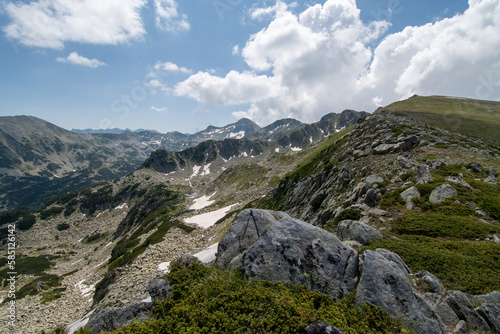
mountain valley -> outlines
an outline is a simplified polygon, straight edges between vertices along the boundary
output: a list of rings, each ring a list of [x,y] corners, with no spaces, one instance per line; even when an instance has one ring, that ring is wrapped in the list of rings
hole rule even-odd
[[[196,134],[132,132],[117,134],[77,134],[28,116],[0,118],[1,180],[1,220],[2,259],[7,259],[8,224],[16,224],[17,318],[16,333],[38,333],[67,327],[74,333],[89,322],[92,334],[112,327],[97,316],[109,317],[110,312],[130,312],[129,306],[142,308],[131,317],[147,322],[127,323],[115,333],[147,333],[168,325],[143,307],[155,299],[147,290],[152,280],[161,278],[170,268],[174,294],[161,303],[165,319],[176,318],[166,311],[186,307],[189,296],[179,292],[174,284],[203,295],[222,276],[227,283],[237,278],[224,276],[231,267],[251,282],[261,279],[288,284],[301,284],[330,298],[316,296],[319,304],[299,321],[295,329],[304,331],[309,323],[335,321],[333,316],[318,312],[333,299],[358,318],[375,319],[369,325],[356,320],[333,324],[346,334],[364,329],[367,333],[468,333],[500,331],[500,298],[500,184],[500,103],[437,96],[412,98],[389,105],[371,114],[349,110],[324,116],[318,123],[306,124],[287,118],[262,128],[246,118],[223,128],[211,127]],[[406,284],[400,295],[408,299],[383,300],[381,296],[372,296],[367,280],[371,266],[383,265],[388,258],[387,268],[398,269],[382,283],[391,289]],[[2,326],[7,326],[8,265],[4,260],[1,272],[3,301],[0,312]],[[322,276],[331,262],[337,265],[346,255],[346,277],[334,282]],[[335,253],[322,263],[321,251],[313,251],[318,239],[330,253],[330,246],[350,253]],[[186,253],[218,268],[192,265]],[[355,308],[366,301],[383,311]],[[292,296],[279,301],[277,309],[286,308]],[[178,332],[198,331],[192,322]],[[299,246],[298,240],[308,240],[308,246]],[[192,278],[176,281],[176,274]],[[288,268],[280,279],[281,266]],[[390,291],[378,294],[391,298]]]

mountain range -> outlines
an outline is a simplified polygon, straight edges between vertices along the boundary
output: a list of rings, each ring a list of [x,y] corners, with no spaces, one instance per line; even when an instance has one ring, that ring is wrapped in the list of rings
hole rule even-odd
[[[15,159],[28,164],[38,161],[41,172],[56,158],[60,167],[46,175],[45,184],[72,177],[83,182],[70,191],[54,188],[55,195],[33,210],[11,210],[0,213],[0,325],[8,326],[9,285],[8,239],[13,232],[9,225],[16,224],[16,311],[19,320],[13,333],[102,333],[266,332],[275,333],[500,333],[500,174],[500,102],[437,96],[416,96],[378,109],[371,114],[346,110],[340,114],[328,114],[315,124],[304,124],[288,118],[261,129],[246,119],[222,128],[211,127],[191,138],[193,145],[178,151],[157,147],[142,156],[134,148],[137,133],[83,135],[69,132],[43,122],[43,139],[30,127],[33,140],[11,132],[10,147]],[[97,182],[96,176],[108,163],[104,151],[116,159],[136,151],[138,165],[124,175]],[[79,162],[75,157],[89,149],[103,160],[97,171],[80,161],[88,176],[57,172]],[[38,189],[31,194],[36,202],[46,193]],[[20,183],[25,175],[11,177]],[[33,191],[27,183],[23,191]]]
[[[170,152],[181,152],[192,148],[208,140],[219,141],[226,139],[242,140],[241,145],[248,145],[245,141],[276,141],[282,148],[302,149],[316,143],[332,133],[353,124],[366,113],[351,111],[345,111],[339,114],[329,114],[316,123],[307,124],[291,119],[277,121],[263,128],[248,119],[242,119],[235,123],[222,127],[209,126],[205,130],[191,135],[174,132],[163,134],[153,131],[127,131],[118,134],[108,133],[77,133],[69,131],[37,118],[26,116],[0,117],[0,194],[0,208],[37,208],[52,196],[68,191],[126,175],[140,166],[153,151],[160,149]],[[232,145],[237,147],[240,142],[235,141]]]

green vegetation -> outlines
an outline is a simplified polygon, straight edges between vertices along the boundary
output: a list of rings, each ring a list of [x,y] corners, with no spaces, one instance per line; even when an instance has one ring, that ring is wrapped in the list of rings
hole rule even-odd
[[[498,131],[500,124],[500,103],[498,102],[436,96],[428,97],[415,97],[405,100],[396,102],[382,109],[384,111],[393,113],[400,116],[410,117],[434,127],[435,126],[453,132],[457,132],[470,137],[480,139],[488,143],[500,146],[500,131]]]
[[[70,228],[70,225],[66,223],[62,223],[58,224],[56,228],[57,228],[58,231],[62,231],[66,230]]]
[[[64,207],[56,206],[49,208],[44,210],[40,212],[40,219],[43,220],[54,217],[58,215],[64,211]]]
[[[500,289],[500,269],[498,265],[500,258],[500,247],[493,243],[464,241],[460,240],[446,241],[423,236],[400,236],[396,239],[391,238],[376,240],[367,249],[384,248],[398,253],[414,273],[425,269],[438,277],[448,290],[460,290],[472,294],[483,294]]]
[[[104,239],[108,236],[108,233],[96,233],[85,237],[81,242],[85,244],[96,243]]]
[[[466,239],[470,240],[479,239],[483,239],[492,234],[500,232],[500,227],[498,226],[480,222],[477,218],[472,217],[452,216],[444,214],[429,213],[427,214],[418,214],[408,215],[401,218],[394,223],[393,231],[401,235],[418,235],[436,238],[443,238]]]
[[[253,186],[257,186],[266,180],[266,176],[268,172],[265,168],[260,166],[255,163],[249,164],[243,164],[230,168],[222,173],[221,174],[214,183],[215,186],[222,187],[227,187],[233,185],[235,186],[237,190],[241,190],[246,189]]]
[[[114,334],[148,333],[293,333],[304,328],[311,322],[325,321],[339,328],[346,334],[363,333],[411,333],[388,315],[385,311],[368,304],[360,308],[354,305],[352,299],[345,299],[339,302],[333,302],[330,296],[310,291],[306,287],[265,281],[247,281],[235,272],[228,272],[205,266],[195,260],[185,268],[175,261],[171,265],[171,271],[165,278],[175,287],[171,298],[157,303],[153,309],[157,319],[123,327],[113,332]]]
[[[361,212],[360,210],[352,209],[344,209],[334,220],[334,225],[336,225],[342,221],[345,220],[358,220],[362,217]]]

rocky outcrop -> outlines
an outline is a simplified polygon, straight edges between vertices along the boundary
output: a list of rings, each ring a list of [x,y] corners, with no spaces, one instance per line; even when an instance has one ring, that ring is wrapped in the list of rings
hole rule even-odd
[[[306,285],[311,290],[329,294],[336,300],[343,298],[353,291],[357,280],[358,254],[354,249],[345,245],[333,234],[299,220],[284,216],[278,220],[269,212],[258,210],[245,210],[239,215],[231,228],[219,244],[217,263],[221,267],[235,254],[234,258],[230,261],[230,265],[235,267],[246,277],[257,279],[264,279],[276,282],[289,282]],[[233,254],[234,248],[229,250],[231,256],[227,256],[222,245],[232,244],[242,245],[241,252]],[[247,237],[247,229],[255,216],[268,219],[255,219],[255,233],[251,233],[252,237]],[[263,225],[269,227],[263,232],[257,228]]]
[[[297,332],[300,334],[343,334],[343,332],[337,328],[330,324],[322,322],[315,322],[317,323],[312,323],[307,326],[303,331]]]
[[[344,220],[339,223],[337,231],[337,235],[342,241],[347,240],[352,240],[357,241],[363,245],[367,245],[371,243],[375,239],[384,237],[380,231],[375,228],[363,223],[358,221],[348,220]]]
[[[405,201],[407,209],[411,210],[414,206],[415,205],[413,201],[414,198],[421,198],[421,194],[417,188],[413,186],[409,188],[402,192],[400,196]]]
[[[416,169],[416,170],[413,181],[417,184],[423,184],[433,180],[433,176],[431,174],[429,166],[428,166],[424,164],[419,164]]]
[[[121,327],[137,321],[142,321],[150,319],[150,311],[152,307],[152,303],[136,303],[122,308],[108,307],[91,316],[86,326],[90,330],[92,334],[97,334],[103,331],[107,332],[115,330]]]
[[[405,324],[420,333],[469,333],[468,327],[478,331],[498,330],[498,318],[500,307],[500,291],[482,296],[470,296],[458,291],[447,292],[437,277],[426,271],[413,274],[398,254],[384,249],[366,250],[359,260],[357,251],[345,245],[333,234],[277,211],[256,210],[248,209],[241,212],[219,244],[216,265],[220,268],[235,268],[248,278],[269,280],[275,282],[288,282],[305,285],[312,290],[328,294],[337,300],[356,290],[355,299],[358,304],[370,303],[385,310],[391,315],[402,320]],[[380,232],[360,222],[348,220],[339,223],[338,234],[343,239],[354,239],[366,244],[370,238],[362,233],[381,235]],[[302,333],[337,333],[331,325],[322,323],[313,323]]]
[[[430,333],[443,333],[445,328],[440,318],[432,309],[424,299],[414,290],[406,273],[397,262],[391,261],[376,251],[365,251],[363,257],[361,276],[356,295],[356,301],[361,304],[368,302],[384,309],[390,314],[398,318],[408,319],[411,326],[416,326],[421,332]]]

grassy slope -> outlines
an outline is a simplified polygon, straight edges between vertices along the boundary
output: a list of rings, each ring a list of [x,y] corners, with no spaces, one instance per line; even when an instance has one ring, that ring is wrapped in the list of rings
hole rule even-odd
[[[500,102],[438,96],[423,97],[420,96],[396,102],[378,110],[385,111],[402,116],[409,116],[414,119],[421,121],[431,126],[439,127],[452,132],[458,132],[471,137],[480,139],[488,143],[500,146]]]

